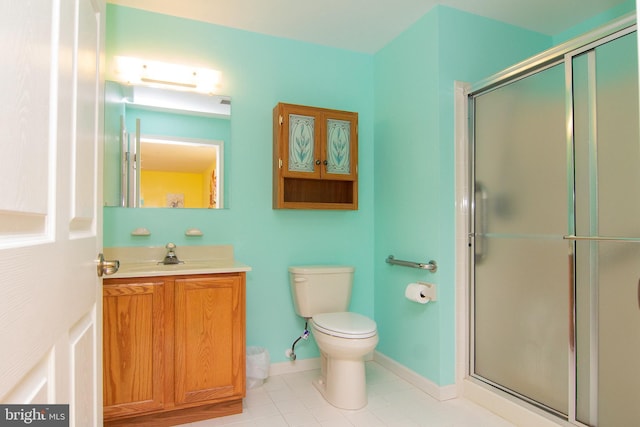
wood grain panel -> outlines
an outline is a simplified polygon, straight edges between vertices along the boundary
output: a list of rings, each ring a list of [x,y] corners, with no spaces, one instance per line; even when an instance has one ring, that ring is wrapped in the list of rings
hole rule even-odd
[[[222,274],[156,277],[152,278],[106,279],[103,293],[104,333],[104,408],[105,425],[149,425],[160,426],[180,424],[242,412],[242,399],[245,393],[245,272]]]
[[[175,400],[177,404],[211,401],[236,395],[241,396],[244,392],[244,380],[239,380],[239,375],[244,376],[244,313],[243,276],[230,274],[215,277],[189,278],[176,280],[175,287]]]
[[[121,419],[105,420],[104,427],[166,427],[186,424],[199,421],[242,413],[242,399],[237,399],[206,405],[200,405],[193,407],[168,410],[156,413]]]
[[[157,282],[109,285],[104,285],[103,314],[104,366],[104,416],[124,414],[161,409],[164,402],[163,386],[164,372],[163,344],[164,340],[164,281]]]

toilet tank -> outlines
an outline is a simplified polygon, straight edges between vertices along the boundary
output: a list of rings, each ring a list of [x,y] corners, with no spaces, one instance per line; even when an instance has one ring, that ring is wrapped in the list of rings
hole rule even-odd
[[[350,301],[353,279],[354,268],[347,266],[298,266],[289,268],[289,279],[296,313],[301,317],[310,318],[315,314],[347,311]]]

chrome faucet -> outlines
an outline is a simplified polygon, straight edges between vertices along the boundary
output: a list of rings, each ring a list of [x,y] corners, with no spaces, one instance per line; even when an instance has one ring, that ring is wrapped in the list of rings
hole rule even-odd
[[[176,246],[174,243],[167,243],[166,247],[167,251],[166,255],[163,260],[162,264],[166,265],[173,264],[179,264],[180,262],[175,252]]]

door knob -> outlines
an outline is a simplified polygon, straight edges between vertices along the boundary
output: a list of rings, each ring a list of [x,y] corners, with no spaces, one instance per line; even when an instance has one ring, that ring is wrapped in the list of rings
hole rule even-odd
[[[110,275],[115,273],[118,271],[120,264],[120,260],[105,260],[104,255],[99,252],[97,262],[97,273],[98,277],[102,277],[104,275]]]

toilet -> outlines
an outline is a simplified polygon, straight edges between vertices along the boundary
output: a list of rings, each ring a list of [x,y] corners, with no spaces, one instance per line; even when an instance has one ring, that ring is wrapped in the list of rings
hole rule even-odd
[[[347,311],[352,289],[354,268],[346,266],[300,266],[289,268],[290,283],[296,313],[308,320],[311,332],[321,353],[321,377],[312,382],[329,403],[339,408],[355,410],[366,406],[367,400],[364,356],[374,350],[378,342],[376,322],[365,316]]]

